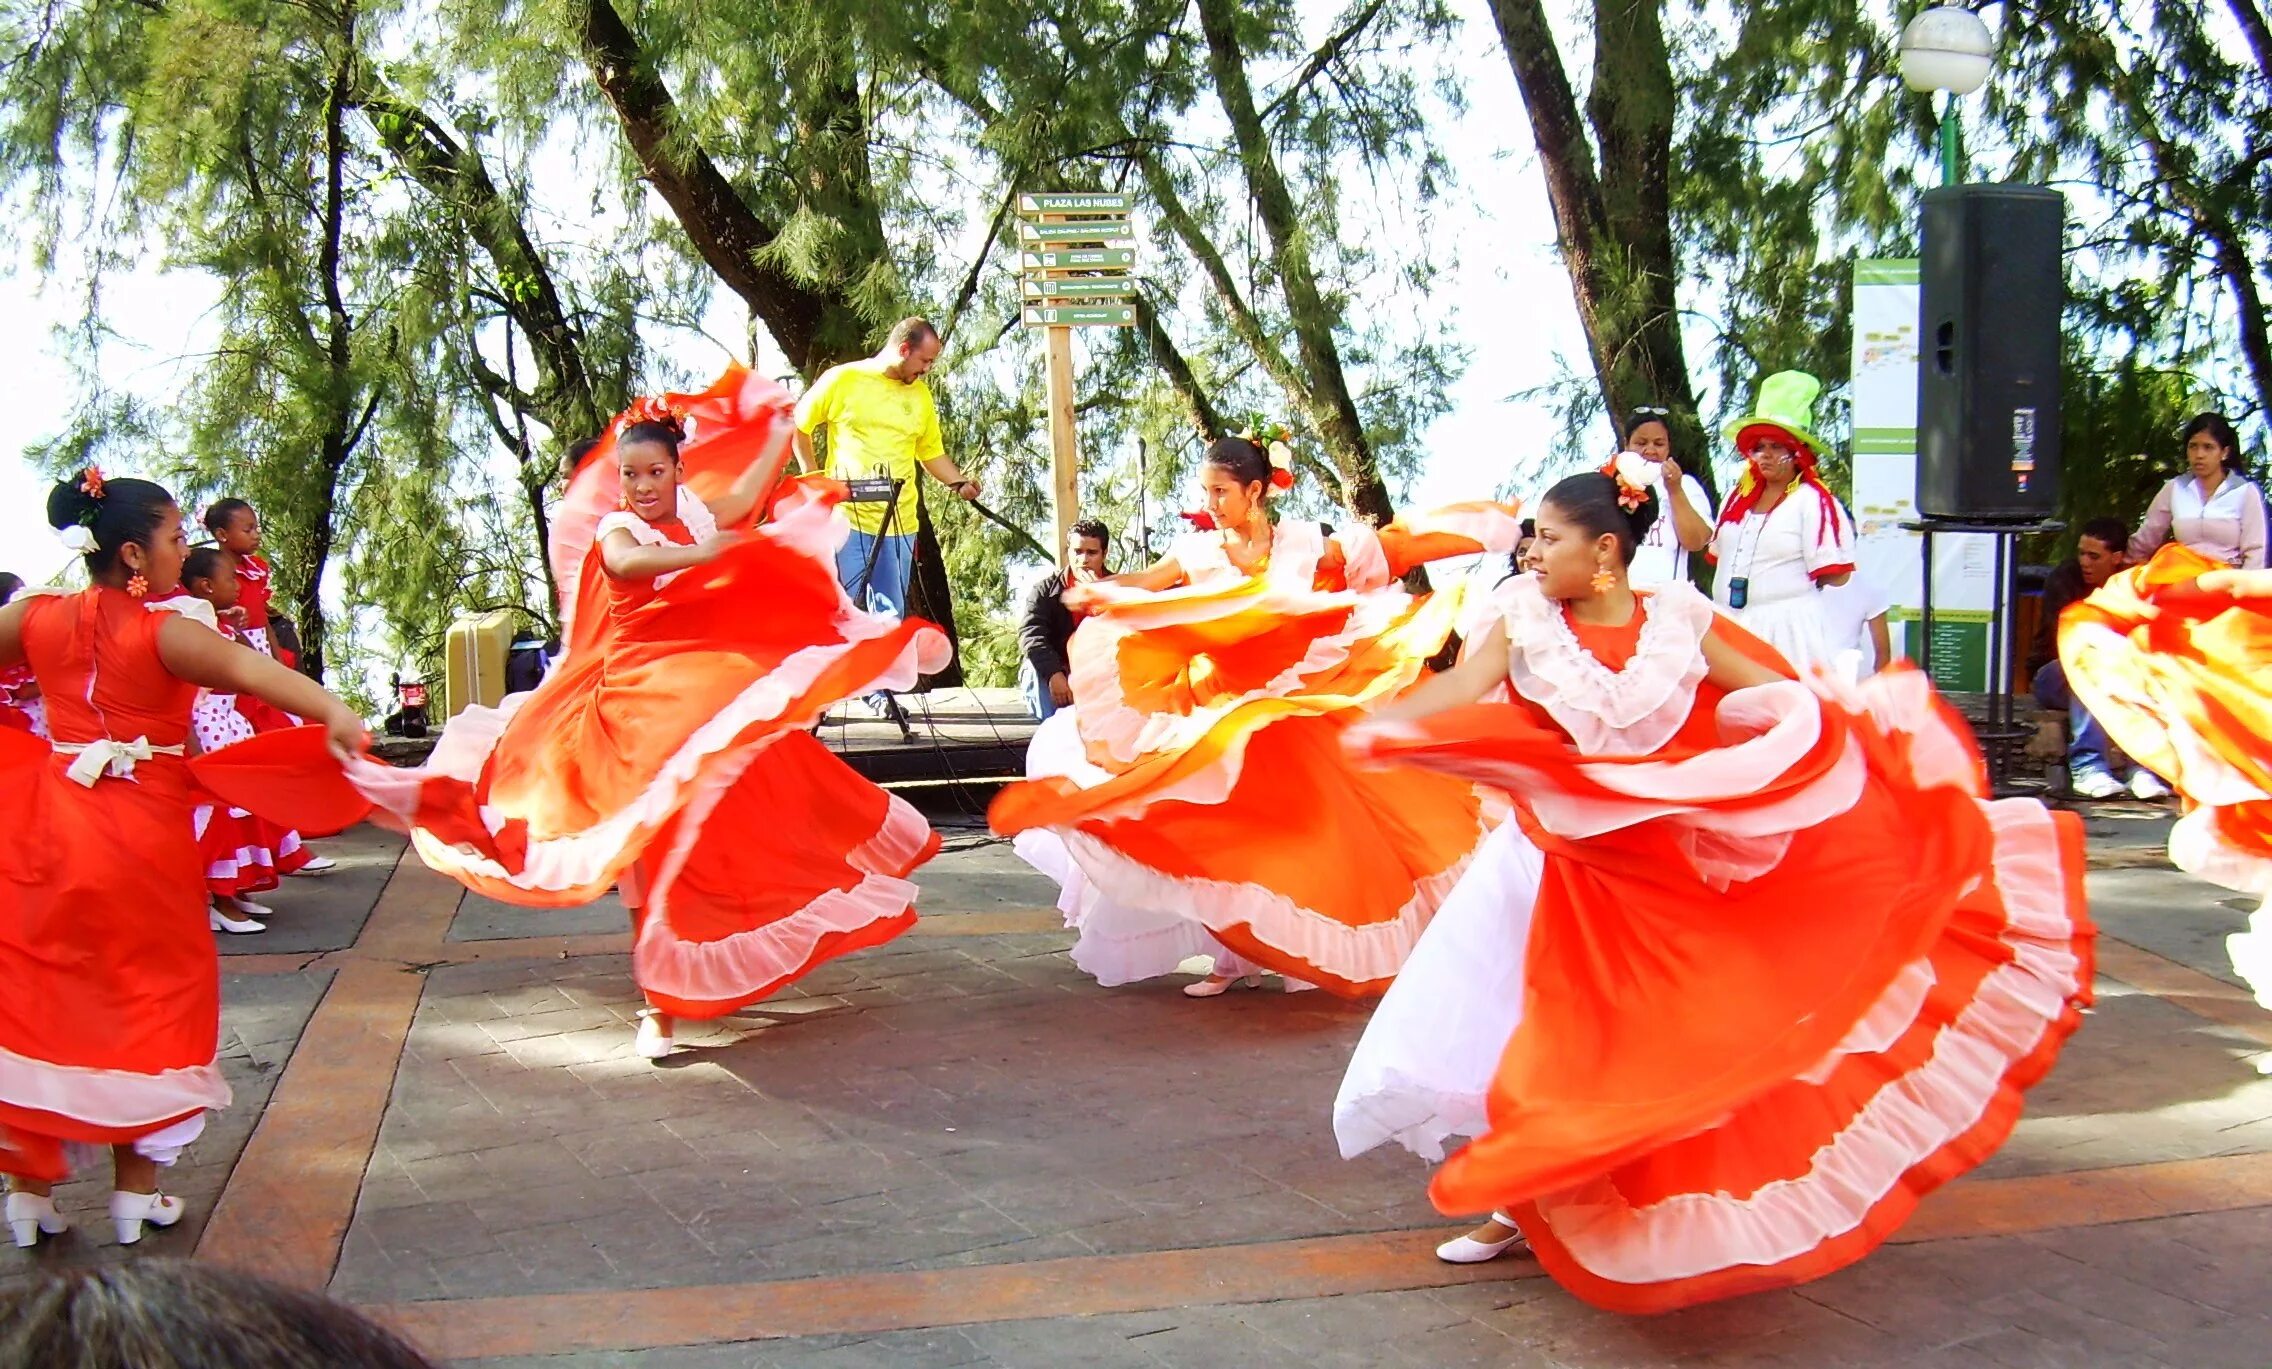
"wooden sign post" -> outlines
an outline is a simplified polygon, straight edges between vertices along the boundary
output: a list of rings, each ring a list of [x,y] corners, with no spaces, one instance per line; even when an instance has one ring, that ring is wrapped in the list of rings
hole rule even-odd
[[[1064,567],[1069,529],[1079,517],[1077,438],[1071,328],[1088,326],[1125,327],[1136,324],[1133,239],[1128,217],[1133,197],[1114,193],[1021,193],[1018,202],[1022,319],[1025,326],[1042,328],[1046,335],[1046,385],[1052,456],[1051,497],[1057,562]]]

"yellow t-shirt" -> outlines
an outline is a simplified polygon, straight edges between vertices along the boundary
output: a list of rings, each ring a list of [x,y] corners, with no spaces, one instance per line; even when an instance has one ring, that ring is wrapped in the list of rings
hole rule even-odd
[[[944,455],[943,440],[933,399],[924,381],[903,382],[884,374],[885,361],[870,358],[833,367],[824,372],[797,403],[794,419],[801,430],[815,437],[824,425],[829,429],[827,470],[832,477],[845,480],[882,475],[902,482],[896,505],[861,503],[842,506],[853,528],[871,534],[885,530],[888,512],[893,535],[914,535],[918,525],[918,465]]]

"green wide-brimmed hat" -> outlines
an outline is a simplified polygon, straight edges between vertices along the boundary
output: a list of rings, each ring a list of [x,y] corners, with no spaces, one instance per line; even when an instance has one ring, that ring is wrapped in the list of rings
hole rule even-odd
[[[1818,378],[1801,371],[1783,371],[1768,376],[1760,383],[1753,411],[1723,424],[1723,433],[1744,455],[1749,455],[1748,433],[1763,436],[1777,430],[1819,456],[1828,446],[1812,428],[1814,404],[1823,387]]]

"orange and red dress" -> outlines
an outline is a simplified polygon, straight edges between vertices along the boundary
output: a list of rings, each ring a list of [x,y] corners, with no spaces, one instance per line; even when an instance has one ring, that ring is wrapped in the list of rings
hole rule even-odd
[[[315,856],[298,831],[269,821],[245,808],[200,791],[191,819],[205,865],[208,892],[217,897],[238,898],[278,888],[282,878],[308,866]],[[209,755],[251,739],[258,732],[238,694],[201,691],[191,713],[191,727],[200,755]],[[241,630],[222,623],[217,628],[224,636],[259,649]],[[261,703],[261,708],[288,722],[290,717]]]
[[[991,825],[1060,885],[1076,963],[1108,986],[1170,972],[1191,955],[1213,955],[1220,974],[1265,968],[1348,997],[1380,993],[1498,815],[1471,784],[1420,771],[1359,771],[1342,757],[1340,732],[1367,708],[1412,684],[1452,627],[1458,596],[1411,597],[1394,580],[1406,566],[1433,557],[1511,548],[1519,526],[1499,505],[1457,506],[1380,530],[1346,527],[1329,538],[1318,525],[1290,520],[1277,526],[1267,567],[1251,575],[1231,565],[1215,533],[1181,536],[1170,551],[1186,583],[1160,593],[1100,584],[1096,609],[1076,631],[1068,651],[1074,704],[1040,727],[1029,751],[1027,781],[1007,787],[990,808]]]
[[[0,728],[11,728],[45,739],[48,734],[45,703],[38,690],[35,676],[28,666],[16,666],[0,672]]]
[[[787,482],[750,538],[709,563],[637,582],[608,577],[598,543],[619,527],[647,545],[696,543],[715,529],[700,492],[721,492],[789,429],[787,392],[737,367],[690,404],[678,519],[653,526],[619,509],[614,440],[621,418],[576,473],[555,523],[554,564],[561,573],[566,652],[537,690],[451,718],[426,765],[404,771],[358,760],[348,776],[391,820],[406,827],[426,863],[481,894],[539,908],[587,903],[620,881],[634,909],[633,976],[651,1003],[676,1017],[717,1017],[770,994],[831,957],[885,942],[913,925],[916,888],[905,876],[937,850],[938,838],[913,807],[862,779],[805,731],[832,702],[876,688],[903,689],[944,664],[949,647],[936,626],[864,614],[847,601],[833,574],[843,487],[820,478]]]
[[[2172,828],[2168,849],[2175,864],[2192,874],[2263,897],[2272,896],[2272,674],[2272,600],[2199,592],[2190,582],[2228,565],[2173,542],[2160,549],[2146,565],[2122,571],[2062,615],[2058,630],[2059,653],[2071,691],[2109,735],[2137,764],[2165,778],[2185,799],[2189,809]],[[2265,1006],[2272,1006],[2272,915],[2259,907],[2248,930],[2227,939],[2234,966]]]
[[[156,647],[162,613],[118,590],[93,589],[73,596],[38,596],[25,611],[21,635],[27,662],[43,687],[54,745],[17,730],[0,731],[0,1022],[0,1170],[51,1181],[66,1177],[65,1146],[132,1144],[154,1158],[168,1161],[202,1129],[205,1112],[231,1101],[217,1059],[220,974],[207,922],[204,868],[192,831],[193,781],[184,754],[196,686],[168,673]]]
[[[1426,1155],[1450,1133],[1475,1137],[1437,1172],[1431,1195],[1445,1213],[1509,1212],[1553,1277],[1593,1304],[1646,1313],[1813,1279],[1863,1257],[1897,1228],[1927,1191],[1977,1165],[2000,1145],[2090,1001],[2093,933],[2084,905],[2080,824],[2029,800],[1988,801],[1971,737],[1917,671],[1899,668],[1852,686],[1821,676],[1726,692],[1710,684],[1701,643],[1708,632],[1786,676],[1780,657],[1681,584],[1651,592],[1622,628],[1576,624],[1525,575],[1494,592],[1509,633],[1511,699],[1365,728],[1350,740],[1363,755],[1503,787],[1521,825],[1485,851],[1367,1027],[1336,1104],[1335,1125],[1346,1154],[1393,1138]]]

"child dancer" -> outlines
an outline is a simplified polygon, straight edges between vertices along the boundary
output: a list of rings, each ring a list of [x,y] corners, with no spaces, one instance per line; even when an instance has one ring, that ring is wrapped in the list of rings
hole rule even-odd
[[[91,588],[75,595],[40,594],[0,608],[0,668],[28,663],[48,700],[53,747],[20,732],[0,731],[0,1020],[0,1170],[13,1175],[4,1218],[19,1247],[67,1229],[50,1192],[69,1173],[66,1146],[109,1146],[116,1180],[108,1208],[121,1244],[139,1241],[144,1224],[169,1226],[184,1214],[181,1200],[159,1194],[155,1173],[201,1131],[205,1112],[230,1101],[217,1061],[220,975],[206,925],[203,868],[191,830],[192,777],[184,756],[197,689],[247,692],[321,723],[340,759],[367,743],[359,718],[317,684],[179,614],[152,608],[176,589],[187,548],[180,508],[161,486],[88,472],[50,492],[48,521],[85,560]]]
[[[929,623],[869,616],[847,602],[833,572],[843,487],[818,478],[793,482],[771,499],[771,518],[749,528],[786,463],[790,430],[787,392],[736,367],[705,394],[642,404],[616,419],[574,477],[555,519],[550,550],[562,593],[567,654],[536,690],[453,718],[426,766],[406,771],[358,761],[348,776],[382,810],[407,826],[423,859],[481,894],[528,906],[576,906],[621,883],[634,920],[633,976],[649,1004],[635,1037],[638,1053],[656,1059],[673,1049],[673,1017],[715,1018],[769,995],[831,957],[885,942],[913,925],[915,886],[904,877],[936,850],[938,840],[914,808],[863,780],[803,731],[832,702],[877,688],[904,688],[946,660],[945,636]]]
[[[230,497],[215,502],[204,513],[203,524],[215,540],[215,547],[225,556],[237,582],[241,621],[234,625],[239,636],[250,647],[290,664],[272,636],[271,602],[273,592],[271,567],[259,553],[262,542],[261,524],[252,504],[240,498]],[[257,733],[296,725],[297,719],[270,708],[257,698],[238,698],[237,706]],[[335,861],[309,852],[280,873],[315,875],[335,869]],[[295,850],[299,845],[296,834],[290,839]]]
[[[305,868],[312,859],[298,832],[277,826],[244,809],[207,796],[195,809],[194,821],[201,851],[206,860],[208,889],[215,901],[211,916],[212,929],[234,935],[262,932],[273,910],[248,896],[279,887],[281,877]],[[193,548],[183,564],[182,583],[187,595],[209,606],[221,634],[241,642],[243,630],[235,622],[240,601],[240,583],[228,556],[216,547]],[[256,735],[233,693],[202,691],[192,713],[192,729],[199,753],[208,754]]]

